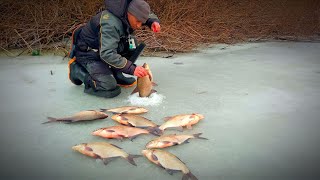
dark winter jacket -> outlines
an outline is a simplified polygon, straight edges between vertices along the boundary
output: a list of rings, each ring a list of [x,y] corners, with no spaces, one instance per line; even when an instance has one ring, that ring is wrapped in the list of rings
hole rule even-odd
[[[77,41],[77,46],[81,49],[87,50],[94,49],[98,50],[101,59],[114,68],[118,69],[123,72],[129,74],[133,75],[136,66],[129,61],[124,57],[120,54],[124,54],[129,48],[128,37],[132,35],[133,31],[130,27],[127,18],[127,8],[125,5],[124,10],[115,10],[110,7],[94,16],[89,21],[86,25],[82,28]],[[151,26],[154,21],[160,22],[156,15],[150,14],[149,18],[145,25]],[[121,16],[120,11],[123,11]],[[116,11],[115,14],[111,12]]]

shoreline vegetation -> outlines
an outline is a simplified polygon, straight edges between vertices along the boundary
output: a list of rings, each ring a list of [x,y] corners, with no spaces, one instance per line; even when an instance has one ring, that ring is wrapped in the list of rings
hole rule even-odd
[[[161,21],[161,33],[155,34],[146,28],[137,31],[136,35],[139,41],[143,41],[148,45],[143,55],[154,56],[161,54],[171,54],[194,51],[199,46],[204,47],[216,43],[232,44],[242,42],[255,42],[271,40],[300,41],[320,41],[320,1],[316,0],[308,0],[304,1],[296,0],[272,0],[268,1],[260,0],[245,0],[243,1],[231,0],[222,1],[216,0],[207,1],[203,0],[182,0],[178,1],[164,0],[146,0],[150,5],[153,11],[157,14]],[[75,27],[86,22],[95,14],[99,11],[103,10],[103,0],[94,0],[90,1],[84,0],[50,0],[46,1],[36,0],[26,0],[16,1],[4,0],[0,5],[2,21],[0,25],[1,34],[0,35],[0,54],[4,54],[8,56],[31,55],[40,55],[46,52],[52,52],[66,56],[69,50],[70,43],[69,39]]]

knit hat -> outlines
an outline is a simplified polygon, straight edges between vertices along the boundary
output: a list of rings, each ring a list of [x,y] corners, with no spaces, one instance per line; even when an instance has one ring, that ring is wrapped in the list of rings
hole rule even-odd
[[[128,12],[129,12],[134,16],[140,21],[143,23],[144,23],[148,20],[150,12],[150,7],[148,3],[143,0],[132,0],[129,5],[128,8]]]

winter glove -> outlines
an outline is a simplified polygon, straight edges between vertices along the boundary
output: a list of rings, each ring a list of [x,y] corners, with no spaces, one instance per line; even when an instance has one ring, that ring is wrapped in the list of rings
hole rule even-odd
[[[149,74],[146,69],[141,66],[137,66],[134,71],[134,75],[138,77],[143,77],[148,75]]]
[[[151,26],[152,31],[156,33],[159,32],[160,32],[161,28],[159,23],[157,22],[153,22]]]

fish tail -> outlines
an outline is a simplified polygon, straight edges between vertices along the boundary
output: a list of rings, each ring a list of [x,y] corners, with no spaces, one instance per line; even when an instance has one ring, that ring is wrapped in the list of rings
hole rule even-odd
[[[50,123],[53,122],[57,122],[59,120],[57,118],[49,117],[46,118],[50,121],[43,122],[42,124]]]
[[[190,172],[188,173],[183,175],[182,180],[188,180],[189,179],[193,180],[197,180],[199,179]]]
[[[198,134],[193,134],[194,138],[207,140],[209,139],[202,137],[199,136],[203,134],[201,133],[196,133]]]
[[[154,135],[159,136],[163,134],[163,131],[158,128],[160,127],[151,127],[147,128],[147,129],[150,133]]]
[[[141,155],[135,155],[129,154],[127,158],[126,158],[129,163],[135,166],[137,166],[134,160],[134,158],[137,158],[143,156]]]

